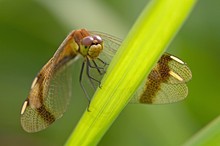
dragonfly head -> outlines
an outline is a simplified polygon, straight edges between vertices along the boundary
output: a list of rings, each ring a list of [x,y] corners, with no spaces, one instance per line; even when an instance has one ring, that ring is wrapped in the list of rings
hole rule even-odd
[[[103,41],[101,37],[97,35],[90,35],[90,33],[85,29],[81,29],[79,30],[75,30],[73,34],[74,40],[78,45],[78,49],[77,50],[81,55],[85,57],[90,57],[88,58],[93,59],[97,58],[103,49]]]
[[[103,49],[103,42],[101,37],[97,35],[91,36],[90,35],[85,37],[81,40],[80,49],[80,53],[84,56],[88,56],[92,59],[93,59],[97,58]]]

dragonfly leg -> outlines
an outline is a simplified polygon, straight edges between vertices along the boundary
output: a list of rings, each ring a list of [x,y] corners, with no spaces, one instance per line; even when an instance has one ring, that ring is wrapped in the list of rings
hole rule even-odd
[[[103,65],[101,68],[96,62],[96,60],[92,60],[92,61],[94,65],[93,67],[89,61],[89,66],[92,68],[98,69],[96,70],[98,71],[100,75],[102,75],[106,73],[105,68],[106,65],[110,65],[108,64],[99,58],[97,58],[97,61],[101,62]],[[102,72],[102,70],[103,70],[103,71]]]
[[[87,58],[86,62],[87,61],[86,67],[88,68],[86,69],[87,75],[90,81],[94,88],[95,90],[95,86],[93,82],[94,81],[96,81],[99,85],[100,88],[101,86],[100,87],[101,83],[101,82],[90,75],[90,62],[88,58]]]
[[[105,68],[106,70],[105,66],[110,65],[101,59],[99,58],[96,59],[101,62],[103,65],[103,67],[102,67],[104,71],[103,75],[105,72],[106,72]]]
[[[92,59],[94,66],[95,64],[95,67],[99,73],[101,75],[105,74],[105,72],[104,67],[99,67],[95,61],[93,60]],[[104,71],[101,71],[102,70]]]
[[[104,67],[107,65],[110,65],[102,60],[103,59],[98,58],[96,59],[100,61],[100,62],[104,64],[103,68]]]
[[[90,68],[94,68],[98,70],[96,71],[98,71],[100,75],[102,75],[101,72],[102,74],[101,70],[105,69],[103,67],[99,67],[95,62],[93,59],[92,61],[94,65],[94,66],[91,64],[89,60],[88,61],[88,65]]]
[[[87,99],[89,103],[89,105],[91,100],[85,88],[82,83],[82,77],[84,69],[85,63],[85,61],[84,61],[81,68],[79,80],[81,88],[83,89],[84,94],[85,94]]]

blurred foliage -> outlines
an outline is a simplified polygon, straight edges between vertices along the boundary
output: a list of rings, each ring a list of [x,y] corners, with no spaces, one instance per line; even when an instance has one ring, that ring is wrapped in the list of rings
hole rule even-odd
[[[133,1],[102,0],[91,1],[87,0],[77,1],[72,0],[56,1],[31,0],[29,1],[7,0],[0,0],[0,60],[1,64],[0,71],[0,113],[1,117],[0,124],[0,145],[52,145],[56,146],[63,145],[74,128],[81,115],[86,108],[88,103],[78,84],[78,69],[74,75],[74,96],[67,111],[61,119],[57,121],[48,129],[38,133],[32,134],[28,134],[21,129],[20,122],[20,110],[23,102],[27,96],[32,81],[39,70],[49,59],[69,32],[73,29],[85,28],[105,32],[122,38],[126,35],[138,16],[142,9],[147,3],[145,0]],[[218,92],[219,92],[220,76],[219,64],[220,46],[220,19],[218,19],[220,1],[216,0],[208,1],[200,0],[190,16],[168,49],[168,52],[180,57],[187,62],[193,73],[193,79],[188,83],[189,87],[189,96],[184,102],[174,104],[153,106],[151,105],[128,105],[121,114],[103,138],[99,145],[110,146],[125,145],[129,146],[138,145],[162,145],[164,146],[179,145],[184,142],[209,122],[219,115],[219,106],[220,100]]]

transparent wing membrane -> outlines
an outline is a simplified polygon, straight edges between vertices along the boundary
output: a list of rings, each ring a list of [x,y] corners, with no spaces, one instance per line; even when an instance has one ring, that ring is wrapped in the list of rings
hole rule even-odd
[[[54,115],[56,119],[61,117],[64,112],[65,112],[71,96],[72,94],[72,78],[73,74],[72,67],[67,65],[64,65],[61,69],[56,72],[51,79],[51,80],[48,87],[48,91],[45,95],[45,106],[48,107],[53,115]]]
[[[177,58],[173,59],[175,57],[167,53],[165,53],[160,59],[141,86],[140,86],[131,102],[132,103],[156,104],[160,104],[171,103],[183,100],[187,95],[188,93],[188,89],[186,85],[186,82],[190,80],[192,76],[190,69],[186,66],[186,64]]]
[[[21,122],[22,126],[26,131],[31,132],[36,132],[46,128],[47,127],[51,124],[57,119],[61,117],[66,110],[68,104],[71,96],[72,94],[72,76],[73,74],[71,65],[67,64],[61,67],[55,72],[51,74],[52,73],[47,73],[48,77],[44,79],[44,87],[41,89],[43,90],[42,95],[42,101],[40,101],[42,105],[39,107],[34,106],[29,103],[26,108],[24,113],[21,116]],[[40,96],[38,95],[32,94],[34,93],[39,94],[39,90],[35,90],[38,88],[33,88],[31,91],[29,96]]]

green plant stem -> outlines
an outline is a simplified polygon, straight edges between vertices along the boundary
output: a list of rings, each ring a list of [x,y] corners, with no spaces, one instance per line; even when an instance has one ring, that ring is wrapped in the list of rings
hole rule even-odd
[[[129,101],[135,91],[148,74],[153,66],[157,61],[179,29],[187,17],[192,8],[195,3],[195,0],[190,0],[178,1],[168,0],[164,1],[160,0],[154,0],[145,8],[119,49],[112,61],[102,82],[102,88],[97,90],[90,105],[90,112],[86,111],[72,134],[66,144],[67,146],[72,145],[78,146],[91,145],[97,145],[97,144],[110,126]]]
[[[188,141],[183,145],[186,146],[216,146],[220,144],[220,116],[218,117],[208,125],[200,131]]]

